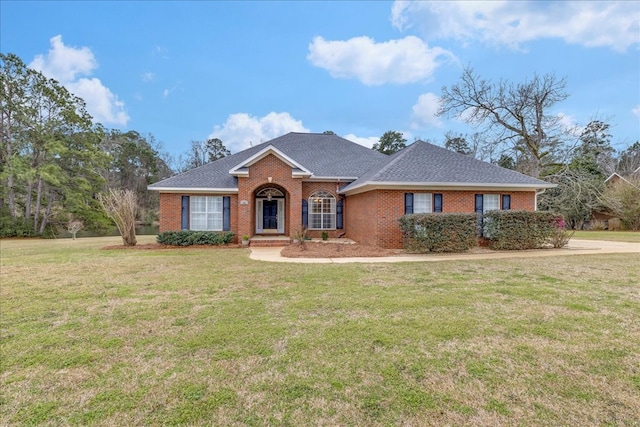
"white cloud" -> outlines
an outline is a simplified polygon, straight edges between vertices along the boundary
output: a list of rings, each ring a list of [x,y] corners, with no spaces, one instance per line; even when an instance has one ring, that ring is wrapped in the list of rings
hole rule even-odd
[[[402,39],[378,43],[366,36],[352,38],[346,41],[328,41],[318,36],[310,43],[307,58],[313,65],[328,70],[331,76],[335,78],[356,78],[366,85],[379,85],[387,83],[395,83],[404,84],[429,79],[439,65],[439,61],[448,60],[454,57],[453,53],[438,47],[431,48],[419,38],[414,36],[409,36]]]
[[[463,41],[479,40],[491,44],[506,45],[517,49],[521,43],[544,38],[558,38],[572,44],[578,44],[588,47],[609,47],[622,52],[631,46],[640,44],[640,9],[637,2],[619,2],[597,1],[590,2],[570,1],[543,2],[537,1],[493,1],[489,2],[467,1],[429,1],[419,2],[395,1],[390,15],[392,24],[401,30],[416,27],[423,31],[428,39],[455,39]]]
[[[309,130],[303,126],[302,121],[296,120],[288,113],[285,112],[281,113],[271,112],[263,117],[255,117],[245,113],[230,114],[224,124],[214,126],[214,130],[208,137],[221,139],[227,148],[234,153],[282,135],[289,132],[309,132]]]
[[[56,79],[62,83],[67,83],[75,80],[80,75],[90,75],[92,71],[98,67],[98,65],[93,54],[90,49],[86,47],[76,48],[68,47],[64,45],[61,34],[50,38],[51,47],[46,56],[42,55],[37,55],[29,66],[32,68],[42,72],[45,76]]]
[[[364,146],[371,149],[374,144],[379,142],[380,137],[359,137],[353,134],[347,134],[349,135],[344,135],[343,138],[356,143]]]
[[[631,110],[633,114],[639,118],[640,118],[640,105],[637,106]]]
[[[143,82],[150,82],[154,80],[155,78],[155,74],[151,72],[144,72],[141,77]]]
[[[573,116],[562,113],[557,113],[556,118],[557,122],[562,131],[570,135],[577,137],[581,135],[584,130],[583,126],[578,125],[576,118]]]
[[[129,119],[123,102],[119,100],[116,95],[103,85],[99,79],[79,76],[90,76],[98,66],[94,56],[90,49],[86,47],[77,48],[65,46],[60,34],[50,39],[51,47],[46,55],[37,55],[29,65],[30,68],[40,71],[47,77],[55,79],[72,93],[85,101],[87,110],[93,117],[95,121],[107,124],[126,125]]]
[[[432,93],[426,93],[419,96],[417,103],[412,108],[412,128],[417,129],[424,126],[442,127],[442,123],[440,119],[437,115],[438,110],[440,106],[440,101],[438,96]]]
[[[129,117],[125,110],[124,103],[118,99],[116,95],[103,85],[99,79],[95,78],[81,78],[74,82],[67,83],[67,87],[69,91],[84,99],[87,104],[87,109],[96,121],[103,123],[111,123],[119,125],[126,125],[129,119]]]

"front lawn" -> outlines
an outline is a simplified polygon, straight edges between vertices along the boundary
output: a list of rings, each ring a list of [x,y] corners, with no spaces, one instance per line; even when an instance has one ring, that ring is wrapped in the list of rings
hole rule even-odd
[[[247,249],[101,250],[104,246],[118,244],[118,238],[73,240],[0,240],[0,320],[1,324],[0,425],[294,425],[435,425],[636,425],[640,417],[640,263],[633,261],[633,254],[391,264],[306,264],[266,263],[249,260]]]
[[[591,230],[587,231],[583,230],[576,230],[573,237],[577,239],[594,240],[616,241],[625,242],[640,242],[640,232],[636,231],[607,231]]]

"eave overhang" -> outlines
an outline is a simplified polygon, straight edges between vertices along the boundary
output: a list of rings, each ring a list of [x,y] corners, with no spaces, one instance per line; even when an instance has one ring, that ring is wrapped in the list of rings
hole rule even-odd
[[[529,184],[484,183],[458,183],[446,182],[442,183],[436,182],[374,182],[369,181],[350,188],[343,189],[339,194],[352,195],[374,190],[382,189],[393,190],[435,190],[472,191],[476,191],[484,189],[495,191],[534,191],[544,188],[553,188],[557,186],[556,184],[547,183],[543,183],[535,185]]]
[[[152,187],[150,186],[146,188],[150,191],[157,191],[163,193],[178,193],[182,194],[187,193],[226,194],[234,194],[238,193],[238,188],[217,188],[195,187]]]

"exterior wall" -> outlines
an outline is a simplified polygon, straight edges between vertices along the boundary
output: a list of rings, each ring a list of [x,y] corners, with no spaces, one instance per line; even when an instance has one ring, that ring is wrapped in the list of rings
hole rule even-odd
[[[291,167],[273,155],[269,155],[249,168],[249,176],[238,178],[239,193],[223,195],[218,194],[186,193],[182,194],[160,193],[160,232],[176,230],[181,230],[181,199],[183,195],[203,195],[230,196],[231,205],[230,218],[231,231],[236,232],[236,242],[245,234],[251,236],[255,235],[255,192],[263,186],[272,186],[283,190],[286,196],[285,207],[285,234],[291,236],[302,226],[301,199],[307,199],[314,191],[323,190],[331,193],[339,200],[342,196],[344,201],[343,220],[344,228],[340,230],[327,230],[330,237],[338,237],[346,233],[347,237],[360,243],[388,248],[402,248],[402,237],[397,220],[404,214],[404,193],[409,192],[443,193],[443,213],[473,213],[475,205],[475,194],[511,194],[511,210],[535,210],[535,192],[522,192],[411,190],[376,190],[345,197],[337,194],[337,187],[345,184],[336,182],[307,182],[291,177]],[[321,237],[322,230],[310,230],[309,235],[315,238]],[[245,199],[247,204],[240,204]],[[269,184],[268,177],[273,178]]]
[[[378,225],[376,220],[377,216],[377,192],[371,191],[346,197],[344,213],[345,215],[344,219],[345,229],[347,232],[346,237],[366,245],[377,245]]]
[[[238,199],[236,194],[222,194],[192,193],[160,193],[160,207],[159,232],[172,231],[181,230],[181,222],[182,196],[230,196],[230,231],[236,232],[238,226],[238,218],[237,211]],[[236,233],[236,242],[240,238]]]
[[[402,248],[402,236],[399,225],[398,220],[404,213],[404,194],[408,192],[420,192],[439,193],[443,194],[443,213],[475,213],[475,194],[511,194],[511,210],[535,210],[535,192],[460,191],[418,190],[375,190],[347,197],[346,208],[345,207],[347,237],[364,244],[374,245],[386,248]]]
[[[271,186],[282,189],[285,194],[285,234],[291,237],[302,223],[301,210],[302,179],[292,177],[292,168],[274,155],[270,154],[249,167],[249,177],[238,177],[238,197],[235,204],[231,205],[238,210],[238,235],[255,235],[255,193],[258,188],[265,186]],[[240,201],[247,201],[247,204],[240,205]]]

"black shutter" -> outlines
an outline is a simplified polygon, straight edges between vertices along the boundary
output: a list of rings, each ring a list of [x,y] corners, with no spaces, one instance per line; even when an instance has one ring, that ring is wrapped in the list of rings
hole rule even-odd
[[[182,196],[181,215],[181,229],[184,230],[188,230],[189,228],[189,196]]]
[[[223,199],[223,231],[230,231],[230,197],[228,196],[224,196]]]
[[[302,226],[306,228],[308,227],[308,202],[305,198],[302,201]]]
[[[405,215],[408,214],[413,214],[414,210],[413,205],[413,193],[405,193]]]
[[[339,229],[343,229],[343,199],[339,199],[337,202],[336,209],[336,228]]]
[[[434,202],[434,207],[433,211],[436,212],[442,212],[443,206],[443,195],[440,193],[436,193],[433,200]]]
[[[511,208],[510,204],[511,200],[511,196],[506,194],[505,194],[503,195],[502,196],[502,210],[510,210]]]
[[[475,194],[475,211],[477,215],[477,231],[479,236],[483,236],[483,200],[483,195],[481,194]]]
[[[483,212],[483,195],[481,194],[476,194],[475,197],[475,212],[478,214],[482,214]]]

